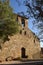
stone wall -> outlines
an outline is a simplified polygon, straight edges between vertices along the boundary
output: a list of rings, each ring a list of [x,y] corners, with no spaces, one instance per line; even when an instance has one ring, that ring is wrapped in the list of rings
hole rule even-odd
[[[27,60],[28,59],[36,59],[40,58],[40,44],[37,38],[36,37],[35,39],[33,34],[30,30],[29,32],[29,33],[28,37],[27,35],[21,35],[23,34],[20,35],[19,33],[15,35],[10,37],[10,41],[6,41],[3,45],[2,50],[0,50],[0,59],[1,61],[5,61],[6,59],[7,58],[12,57],[13,59],[18,58],[23,58],[21,56],[22,52],[21,54],[21,48],[25,48],[26,52],[26,56],[28,56]],[[36,40],[34,44],[34,39]],[[35,54],[38,53],[37,55]]]
[[[25,19],[25,25],[26,25],[23,31],[22,26],[21,27],[20,25],[20,30],[22,30],[22,34],[19,33],[14,35],[8,38],[11,40],[5,42],[2,46],[2,50],[0,50],[0,61],[5,61],[9,60],[18,59],[16,58],[22,59],[22,50],[20,49],[24,48],[26,50],[25,53],[25,54],[27,58],[25,59],[40,59],[40,43],[36,35],[32,34],[34,33],[28,29],[28,21],[29,20]],[[18,21],[20,24],[21,25],[21,18],[20,16]],[[26,30],[26,35],[24,35],[24,33]],[[24,53],[24,52],[23,51],[23,53]]]

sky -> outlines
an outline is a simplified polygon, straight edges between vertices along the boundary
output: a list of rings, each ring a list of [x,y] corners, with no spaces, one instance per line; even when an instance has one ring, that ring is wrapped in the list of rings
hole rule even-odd
[[[22,2],[21,3],[20,2],[18,6],[18,2],[17,4],[16,0],[10,0],[10,5],[13,9],[13,12],[18,13],[22,11],[22,13],[23,11],[26,16],[27,14],[26,10],[27,12],[27,7],[25,6],[23,2],[25,0],[17,0]],[[33,28],[33,24],[32,23],[34,20],[35,19],[30,17],[28,20],[28,26],[30,30],[32,30],[35,34],[39,33],[36,31],[38,31],[34,26],[34,30]],[[41,47],[43,47],[43,43],[41,41],[40,46]],[[31,4],[31,0],[30,0],[30,4]]]
[[[18,6],[18,2],[17,4],[16,0],[10,0],[10,4],[13,9],[13,12],[18,13],[22,11],[23,11],[25,15],[27,15],[27,11],[26,13],[27,10],[27,7],[25,5],[24,7],[23,0],[21,2]],[[33,32],[37,33],[37,32],[36,28],[34,31],[32,23],[33,19],[32,17],[31,20],[30,18],[28,22],[28,26]],[[19,1],[21,0],[17,0]],[[32,0],[30,0],[30,1],[31,1]]]

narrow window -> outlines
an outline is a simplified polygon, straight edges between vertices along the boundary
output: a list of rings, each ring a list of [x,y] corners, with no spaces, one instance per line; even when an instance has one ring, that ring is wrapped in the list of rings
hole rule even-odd
[[[43,48],[41,48],[41,52],[43,55]]]
[[[24,35],[26,35],[26,31],[25,30]]]
[[[20,34],[22,34],[22,30],[20,30]]]
[[[26,20],[22,19],[22,27],[25,27],[25,21]]]
[[[34,38],[34,42],[35,44],[35,40]]]

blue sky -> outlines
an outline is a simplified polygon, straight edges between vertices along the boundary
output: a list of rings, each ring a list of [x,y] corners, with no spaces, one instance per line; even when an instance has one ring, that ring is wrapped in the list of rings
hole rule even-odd
[[[22,2],[24,1],[22,0],[21,2],[22,4],[18,5],[19,4],[15,1],[17,0],[10,0],[10,3],[13,8],[15,12],[19,12],[24,11],[26,14],[26,7],[24,6]]]
[[[10,0],[10,4],[13,9],[13,12],[17,13],[23,11],[25,15],[26,13],[27,15],[26,10],[27,12],[27,7],[25,6],[24,5],[23,1],[25,0],[17,0],[20,1],[22,2],[18,5],[18,2],[17,4],[16,0]],[[37,34],[38,32],[37,33],[38,30],[34,27],[36,29],[33,29],[33,24],[32,23],[34,20],[34,18],[29,18],[28,22],[28,26],[31,30]],[[43,43],[41,41],[40,46],[43,47]],[[30,0],[30,4],[31,4],[31,0]]]
[[[17,4],[16,0],[10,0],[10,4],[13,9],[13,12],[17,13],[23,11],[25,15],[26,14],[27,16],[26,10],[27,12],[27,7],[25,5],[24,7],[23,0],[21,2],[18,6],[18,2]],[[32,24],[33,18],[29,19],[28,23],[28,27],[33,31],[36,33],[37,33],[37,32],[36,28],[34,31],[32,28],[33,25]],[[21,0],[17,0],[19,1]],[[32,0],[30,0],[30,1],[31,1]]]

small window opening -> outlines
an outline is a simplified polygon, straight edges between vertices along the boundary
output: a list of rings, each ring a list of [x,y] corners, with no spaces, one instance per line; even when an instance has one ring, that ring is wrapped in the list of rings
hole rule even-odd
[[[43,48],[41,48],[41,52],[43,55]]]
[[[26,35],[26,31],[25,30],[24,35]]]
[[[34,38],[34,42],[35,44],[35,40]]]
[[[20,30],[20,34],[22,34],[22,30]]]
[[[22,19],[22,27],[25,27],[25,21],[26,20]]]

